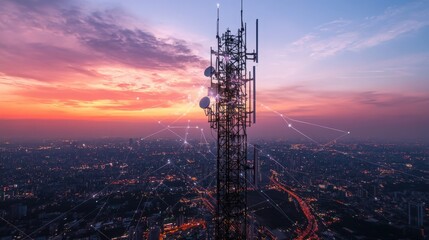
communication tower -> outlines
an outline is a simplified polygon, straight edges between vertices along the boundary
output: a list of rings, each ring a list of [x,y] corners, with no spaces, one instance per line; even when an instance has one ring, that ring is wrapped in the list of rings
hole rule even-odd
[[[254,162],[249,164],[247,157],[247,127],[256,122],[256,75],[255,66],[248,72],[247,62],[258,62],[258,20],[256,20],[256,50],[247,53],[247,46],[246,25],[243,21],[243,4],[241,0],[241,26],[235,34],[228,29],[220,36],[219,31],[219,4],[217,8],[217,49],[210,49],[210,66],[204,71],[204,75],[210,78],[210,85],[208,89],[208,95],[202,98],[199,104],[204,110],[211,128],[217,130],[217,191],[216,228],[215,235],[216,239],[246,239],[248,218],[247,211],[247,201],[248,171],[257,169]],[[255,176],[255,172],[251,175]]]

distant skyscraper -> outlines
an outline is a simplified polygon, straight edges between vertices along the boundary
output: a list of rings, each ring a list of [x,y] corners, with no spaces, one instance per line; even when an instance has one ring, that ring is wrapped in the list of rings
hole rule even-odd
[[[24,205],[20,203],[19,203],[11,206],[11,214],[12,218],[19,219],[20,219],[27,216],[27,205]]]
[[[259,186],[262,179],[261,178],[260,167],[259,156],[260,148],[258,145],[254,145],[254,169],[254,184],[256,189],[259,189],[260,186]]]
[[[6,194],[4,189],[2,188],[0,191],[0,201],[5,201],[6,198]]]
[[[129,239],[132,240],[142,240],[143,238],[143,232],[141,226],[137,226],[137,227],[132,226],[131,228],[130,226],[129,235]]]
[[[182,205],[182,207],[180,207],[178,216],[177,217],[176,224],[178,224],[176,225],[180,227],[181,226],[185,223],[185,209]]]
[[[134,139],[132,138],[130,138],[129,141],[129,147],[135,147],[136,145],[136,143]]]
[[[415,227],[419,227],[423,226],[424,210],[423,204],[421,203],[409,203],[408,206],[408,224],[411,226]]]
[[[215,231],[215,224],[213,220],[213,216],[210,214],[206,214],[204,217],[206,224],[206,231],[207,235],[206,236],[206,240],[212,240],[214,239]]]
[[[160,238],[160,229],[159,227],[155,227],[151,229],[149,233],[148,240],[159,240]]]

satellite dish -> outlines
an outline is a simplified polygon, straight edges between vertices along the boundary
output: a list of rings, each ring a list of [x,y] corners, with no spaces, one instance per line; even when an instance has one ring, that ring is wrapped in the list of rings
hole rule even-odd
[[[209,107],[210,103],[210,98],[206,96],[207,97],[203,97],[200,101],[199,104],[200,108],[205,109]]]
[[[211,77],[215,72],[215,68],[212,66],[210,66],[206,68],[204,72],[204,75],[207,77]]]

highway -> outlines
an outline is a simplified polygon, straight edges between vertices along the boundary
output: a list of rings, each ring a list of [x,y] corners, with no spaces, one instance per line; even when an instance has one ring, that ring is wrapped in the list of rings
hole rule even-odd
[[[301,240],[307,239],[311,239],[315,240],[319,238],[317,234],[318,228],[318,224],[316,219],[307,203],[304,200],[291,190],[287,188],[284,184],[280,183],[274,176],[269,177],[275,186],[276,186],[283,191],[286,192],[297,201],[299,205],[307,220],[307,224],[304,230],[297,230],[298,236],[296,239]]]

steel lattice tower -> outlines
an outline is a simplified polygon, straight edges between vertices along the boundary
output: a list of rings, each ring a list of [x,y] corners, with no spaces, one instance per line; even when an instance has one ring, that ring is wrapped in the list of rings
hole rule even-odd
[[[247,156],[247,128],[256,121],[255,86],[255,66],[253,66],[253,74],[247,71],[247,61],[258,62],[257,48],[258,43],[258,20],[256,20],[256,50],[248,54],[246,46],[246,27],[243,23],[243,13],[241,9],[241,26],[235,35],[229,30],[219,36],[219,8],[218,6],[217,19],[217,51],[211,50],[211,65],[203,73],[212,80],[208,95],[200,100],[200,107],[204,109],[210,123],[211,128],[217,129],[217,198],[216,221],[216,239],[246,239],[247,233],[247,188],[249,180],[247,174],[248,170],[255,170],[255,164],[249,164]],[[216,59],[213,67],[213,57]]]

